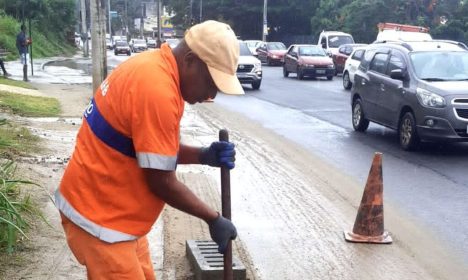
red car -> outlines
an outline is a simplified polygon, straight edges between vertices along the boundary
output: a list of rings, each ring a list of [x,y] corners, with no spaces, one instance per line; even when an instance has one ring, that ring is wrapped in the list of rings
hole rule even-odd
[[[287,50],[285,45],[281,42],[263,42],[256,50],[258,59],[262,62],[264,62],[268,64],[269,65],[281,65],[283,57]]]
[[[335,66],[336,74],[341,73],[343,73],[346,61],[349,56],[356,47],[362,47],[367,45],[365,44],[345,44],[340,46],[337,53],[332,55],[332,58]]]
[[[317,45],[291,45],[287,51],[286,55],[284,56],[283,73],[283,77],[288,77],[289,73],[293,72],[297,73],[297,78],[301,80],[306,76],[313,77],[325,77],[329,80],[332,80],[335,74],[335,68],[332,59],[327,55],[322,47]]]

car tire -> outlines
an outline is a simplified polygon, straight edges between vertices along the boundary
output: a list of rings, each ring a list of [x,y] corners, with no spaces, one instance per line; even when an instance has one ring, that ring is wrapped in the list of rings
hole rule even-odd
[[[343,77],[343,85],[344,89],[348,90],[351,89],[352,85],[352,82],[350,80],[349,74],[346,70],[346,72],[344,72]]]
[[[284,64],[283,66],[283,77],[288,77],[289,76],[289,72],[286,70],[286,66]]]
[[[418,135],[417,136],[416,123],[415,118],[412,112],[406,112],[401,119],[399,125],[398,133],[400,145],[403,150],[410,151],[414,150],[418,146],[420,141]]]
[[[355,131],[364,132],[366,131],[369,125],[369,120],[366,119],[364,113],[362,106],[361,98],[357,98],[353,103],[352,108],[352,121],[353,127]]]
[[[327,76],[327,80],[331,81],[332,79],[333,81],[333,76]]]
[[[253,83],[251,84],[253,89],[256,90],[258,90],[260,88],[261,84],[261,80],[259,80],[255,82],[251,82]]]
[[[302,80],[304,79],[304,75],[302,70],[298,67],[297,70],[297,79]]]

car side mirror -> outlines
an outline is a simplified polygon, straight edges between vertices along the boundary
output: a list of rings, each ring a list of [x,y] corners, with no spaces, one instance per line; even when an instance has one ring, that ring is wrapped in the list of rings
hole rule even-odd
[[[321,46],[323,49],[326,49],[326,44],[324,43],[322,43]]]
[[[390,78],[397,80],[401,80],[402,81],[406,79],[406,71],[402,69],[395,69],[390,72]]]
[[[296,58],[298,58],[298,54],[294,52],[295,53],[291,53],[291,57],[292,56]]]

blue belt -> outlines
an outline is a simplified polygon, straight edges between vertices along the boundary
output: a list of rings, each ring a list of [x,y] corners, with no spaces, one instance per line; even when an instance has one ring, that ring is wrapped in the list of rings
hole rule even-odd
[[[95,135],[97,137],[106,144],[110,147],[123,154],[127,156],[135,158],[136,156],[134,148],[132,139],[122,134],[113,128],[103,117],[99,111],[93,98],[90,102],[84,113],[84,116],[88,123],[88,124]]]

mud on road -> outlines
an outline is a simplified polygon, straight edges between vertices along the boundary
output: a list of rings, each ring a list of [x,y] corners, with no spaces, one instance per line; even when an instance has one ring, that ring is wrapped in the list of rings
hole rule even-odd
[[[386,225],[393,235],[394,244],[389,246],[359,245],[344,242],[343,231],[351,229],[362,192],[364,182],[356,182],[309,152],[238,114],[229,112],[215,103],[187,106],[182,122],[181,135],[183,142],[195,145],[205,145],[217,139],[218,130],[226,127],[230,132],[230,138],[237,146],[236,168],[231,172],[232,204],[232,215],[240,236],[234,243],[234,254],[240,258],[247,269],[248,279],[462,279],[467,269],[438,244],[436,238],[426,235],[424,231],[390,206],[385,205]],[[58,214],[49,196],[57,187],[68,159],[72,153],[75,136],[81,121],[80,117],[92,93],[89,87],[76,85],[42,85],[37,85],[41,95],[58,98],[62,105],[63,117],[56,119],[17,119],[43,139],[45,152],[20,160],[20,170],[30,179],[43,185],[47,192],[36,190],[32,191],[35,200],[41,207],[51,226],[37,220],[29,233],[30,240],[24,241],[14,256],[0,256],[0,279],[85,279],[85,270],[76,261],[66,245]],[[194,279],[185,254],[185,239],[209,240],[208,229],[202,221],[167,206],[149,236],[153,261],[158,279]],[[208,204],[220,210],[220,187],[219,170],[204,166],[178,166],[178,177]]]

